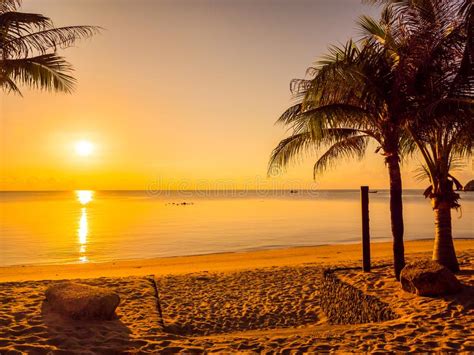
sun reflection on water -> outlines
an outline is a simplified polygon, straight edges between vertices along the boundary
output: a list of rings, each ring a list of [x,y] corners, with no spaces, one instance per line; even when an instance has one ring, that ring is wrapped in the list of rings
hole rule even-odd
[[[79,239],[79,243],[81,246],[81,251],[83,246],[85,250],[85,244],[87,243],[88,229],[87,211],[85,207],[83,207],[81,211],[81,216],[79,222],[78,235]]]
[[[87,205],[88,203],[92,201],[94,192],[90,190],[78,190],[76,191],[75,191],[78,201],[83,205]]]
[[[77,232],[80,256],[79,257],[79,261],[84,263],[89,261],[87,256],[85,255],[86,251],[86,246],[88,242],[89,229],[87,209],[86,205],[93,200],[93,191],[89,190],[79,190],[75,191],[77,199],[83,207],[81,209],[81,213],[79,219]]]

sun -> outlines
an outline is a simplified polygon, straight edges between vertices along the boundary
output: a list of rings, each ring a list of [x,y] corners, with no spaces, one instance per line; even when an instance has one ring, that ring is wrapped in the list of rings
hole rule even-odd
[[[77,142],[75,146],[75,150],[78,155],[81,156],[87,156],[91,155],[94,149],[94,148],[93,144],[90,141],[82,140],[78,142]]]

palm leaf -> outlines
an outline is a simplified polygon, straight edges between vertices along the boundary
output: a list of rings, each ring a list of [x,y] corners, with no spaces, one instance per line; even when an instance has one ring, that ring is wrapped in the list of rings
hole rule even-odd
[[[54,90],[70,93],[74,89],[75,79],[68,74],[72,71],[70,64],[63,58],[54,54],[45,54],[39,56],[23,59],[4,60],[2,64],[9,78],[13,81],[29,87],[36,88],[49,91]]]
[[[417,181],[423,181],[428,179],[431,183],[431,175],[429,170],[425,164],[420,164],[420,166],[414,170],[415,174],[415,176],[414,176]]]
[[[0,0],[0,14],[3,13],[7,12],[14,11],[20,6],[21,2],[21,0]]]
[[[334,166],[339,160],[344,159],[356,158],[360,159],[364,156],[368,143],[369,136],[365,135],[357,135],[355,136],[351,136],[334,144],[321,156],[319,158],[314,165],[313,169],[313,173],[314,177],[319,173],[324,171],[330,167]]]
[[[21,97],[22,95],[20,90],[17,86],[14,81],[9,78],[10,77],[0,76],[0,88],[7,92],[12,92],[20,95]]]
[[[435,101],[427,106],[424,110],[424,114],[428,117],[459,116],[463,115],[466,117],[470,118],[474,117],[474,99],[461,97],[460,98],[452,97],[450,98],[444,98]]]
[[[96,34],[100,33],[101,28],[94,26],[67,26],[69,27],[53,28],[28,34],[15,38],[5,42],[4,47],[17,57],[23,57],[27,56],[32,52],[36,51],[43,55],[48,49],[65,48],[74,45],[78,40],[88,38]]]
[[[286,110],[284,112],[278,119],[276,122],[278,124],[288,124],[294,121],[297,116],[301,113],[302,106],[301,102],[297,104],[292,106]]]
[[[293,126],[298,126],[311,125],[320,129],[346,124],[350,121],[356,126],[359,121],[360,125],[359,128],[363,126],[362,124],[365,118],[370,115],[367,111],[360,107],[353,105],[341,103],[334,103],[325,105],[312,108],[302,112],[302,104],[298,104],[291,107],[283,113],[277,121],[276,123]]]
[[[52,28],[52,21],[47,17],[40,14],[26,13],[12,11],[8,12],[0,13],[0,27],[4,36],[7,31],[19,36],[23,33],[30,33],[37,30],[43,30],[48,28]]]
[[[314,142],[311,137],[311,132],[303,132],[291,136],[282,140],[278,145],[272,152],[269,162],[267,175],[271,176],[272,168],[281,168],[286,167],[291,160],[292,160],[302,152],[306,152],[311,147]]]
[[[381,44],[385,44],[386,42],[387,33],[385,29],[381,25],[381,24],[374,19],[368,16],[363,16],[359,17],[358,25],[361,30],[361,34],[364,38],[368,36],[377,39]]]

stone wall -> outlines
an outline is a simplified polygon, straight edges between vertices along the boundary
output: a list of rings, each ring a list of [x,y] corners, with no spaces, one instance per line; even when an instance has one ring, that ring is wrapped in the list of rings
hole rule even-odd
[[[381,301],[376,297],[368,295],[356,288],[340,280],[335,274],[335,270],[328,269],[323,271],[322,284],[320,296],[321,308],[328,318],[329,322],[333,324],[354,324],[374,322],[381,322],[394,319],[399,317],[390,309],[389,305]]]

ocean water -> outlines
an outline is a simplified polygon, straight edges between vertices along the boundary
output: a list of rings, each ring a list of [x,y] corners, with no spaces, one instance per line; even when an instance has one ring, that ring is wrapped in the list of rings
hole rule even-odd
[[[341,243],[356,243],[360,241],[361,228],[360,193],[355,190],[332,190],[328,191],[300,191],[293,193],[286,191],[204,191],[182,192],[112,191],[24,192],[0,192],[0,265],[75,263],[98,262],[123,259],[162,257],[228,252]],[[406,190],[404,194],[405,240],[433,238],[434,230],[433,213],[429,201],[424,199],[420,190]],[[391,240],[388,191],[383,190],[370,195],[370,218],[371,240],[375,242]],[[474,238],[474,193],[462,193],[462,211],[452,211],[454,238]]]

